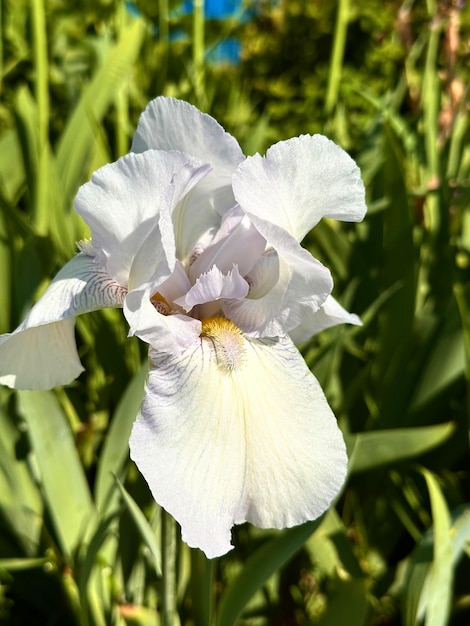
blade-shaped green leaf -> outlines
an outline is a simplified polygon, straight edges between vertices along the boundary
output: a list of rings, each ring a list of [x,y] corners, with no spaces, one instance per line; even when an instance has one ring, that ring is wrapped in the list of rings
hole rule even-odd
[[[434,546],[433,563],[431,568],[427,590],[426,617],[425,626],[447,626],[452,597],[453,571],[453,549],[450,528],[450,516],[446,501],[436,478],[430,471],[423,470],[430,496],[434,531]]]
[[[45,391],[22,391],[18,393],[20,411],[27,424],[32,450],[40,472],[40,477],[46,500],[62,550],[66,555],[70,555],[83,538],[93,518],[94,510],[89,489],[85,475],[67,419],[53,392]]]
[[[349,454],[349,474],[370,470],[376,467],[390,463],[395,463],[406,459],[415,457],[441,444],[451,435],[455,427],[451,422],[432,426],[368,432],[345,436]]]
[[[101,512],[106,508],[107,512],[115,508],[118,501],[116,486],[114,475],[119,476],[125,462],[129,457],[129,450],[128,441],[133,423],[142,403],[145,378],[148,370],[148,364],[145,362],[133,378],[122,396],[112,419],[99,460],[95,486],[95,498],[97,507]],[[111,499],[111,493],[114,489],[116,498]]]
[[[220,610],[217,621],[217,626],[232,626],[245,607],[252,596],[261,588],[274,572],[287,563],[322,522],[323,517],[316,520],[284,531],[274,538],[268,541],[257,550],[245,563],[242,571],[227,589],[222,597],[220,604]]]
[[[4,407],[0,405],[0,505],[3,517],[14,534],[19,544],[23,547],[25,555],[33,556],[39,542],[43,512],[43,507],[39,491],[29,471],[25,460],[17,457],[17,446],[21,436]],[[0,392],[2,399],[3,395],[3,388]]]
[[[145,516],[137,504],[117,478],[116,480],[125,505],[138,529],[143,540],[146,546],[152,555],[156,572],[158,576],[161,576],[161,551],[158,545],[154,531],[145,517]]]
[[[433,525],[426,533],[416,547],[406,567],[403,588],[403,613],[405,626],[415,626],[422,623],[425,615],[425,626],[447,626],[452,596],[453,568],[468,538],[470,521],[465,510],[455,512],[452,523],[446,502],[436,477],[427,470],[423,469],[431,502]]]
[[[57,157],[58,167],[64,186],[66,204],[72,198],[82,180],[86,166],[86,162],[94,143],[97,126],[101,121],[109,106],[113,101],[118,90],[132,68],[139,52],[145,30],[144,22],[138,19],[134,19],[122,30],[118,41],[110,51],[91,82],[84,90],[80,100],[70,119],[58,145]]]

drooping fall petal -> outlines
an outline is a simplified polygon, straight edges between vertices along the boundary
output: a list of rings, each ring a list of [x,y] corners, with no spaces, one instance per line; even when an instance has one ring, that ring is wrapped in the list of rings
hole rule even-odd
[[[337,494],[345,477],[347,462],[344,443],[333,414],[318,383],[289,339],[269,340],[247,340],[232,323],[221,317],[204,322],[201,340],[181,355],[163,355],[150,350],[151,364],[144,402],[130,439],[131,456],[145,477],[156,500],[181,523],[183,540],[193,547],[200,547],[210,558],[231,550],[231,526],[248,520],[261,527],[285,528],[316,518],[323,513]]]
[[[13,333],[0,336],[0,383],[16,388],[25,389],[47,389],[70,382],[83,371],[77,352],[74,335],[75,316],[105,307],[117,307],[122,306],[127,290],[111,279],[93,257],[80,253],[64,266],[18,328]]]

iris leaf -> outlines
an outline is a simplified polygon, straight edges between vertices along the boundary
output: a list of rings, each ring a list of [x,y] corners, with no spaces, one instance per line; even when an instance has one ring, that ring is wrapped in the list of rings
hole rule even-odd
[[[441,444],[451,435],[455,428],[452,422],[430,426],[377,431],[361,433],[354,435],[347,435],[346,439],[349,456],[349,474],[363,471],[367,471],[379,466],[398,462],[406,459],[415,457]]]
[[[18,395],[20,412],[27,424],[32,451],[40,472],[40,479],[49,511],[51,515],[60,545],[65,554],[70,556],[76,547],[83,539],[93,517],[94,509],[85,475],[66,416],[53,393],[46,391],[19,391]]]
[[[227,589],[222,597],[220,604],[220,609],[217,621],[217,626],[232,626],[247,604],[252,596],[264,585],[271,575],[288,562],[320,524],[323,517],[314,521],[286,530],[264,544],[247,559],[240,574]]]

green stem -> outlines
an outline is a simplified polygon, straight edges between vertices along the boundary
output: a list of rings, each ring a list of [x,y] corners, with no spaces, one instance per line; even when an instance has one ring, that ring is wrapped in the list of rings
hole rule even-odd
[[[176,560],[177,546],[176,523],[172,516],[162,510],[162,558],[163,580],[161,623],[162,626],[179,626],[179,619],[177,609],[176,578]]]
[[[429,38],[425,63],[425,69],[423,78],[422,103],[424,122],[424,137],[427,166],[427,183],[439,185],[440,170],[438,144],[438,122],[440,99],[440,84],[437,71],[440,39],[441,35],[442,25],[436,16],[437,10],[433,0],[428,0],[428,12],[431,20]],[[438,194],[432,193],[428,195],[425,207],[425,218],[427,229],[434,235],[438,235],[441,220]]]
[[[160,52],[159,53],[159,69],[156,87],[156,93],[164,93],[165,86],[167,82],[168,67],[169,59],[169,36],[170,32],[169,27],[170,21],[169,8],[169,4],[168,0],[158,0],[159,11],[158,15]]]
[[[194,0],[193,17],[193,54],[195,91],[199,104],[203,105],[204,100],[205,86],[204,60],[205,50],[205,25],[204,0]]]
[[[35,72],[35,94],[37,117],[37,153],[36,157],[37,161],[36,178],[34,186],[33,207],[35,227],[40,235],[44,235],[48,233],[50,225],[50,198],[48,184],[51,175],[50,170],[49,145],[48,141],[50,109],[48,74],[49,70],[48,65],[47,34],[44,0],[32,0],[33,52]]]
[[[344,54],[346,43],[349,18],[349,12],[350,0],[339,0],[339,3],[335,29],[333,48],[329,71],[329,77],[325,105],[325,109],[326,113],[330,113],[333,109],[338,99]]]
[[[212,624],[214,604],[214,583],[214,560],[210,560],[205,557],[204,553],[199,550],[191,549],[191,592],[193,608],[193,617],[196,624],[200,624],[205,626],[209,626]]]
[[[35,90],[36,102],[38,110],[39,150],[42,151],[48,139],[49,115],[49,100],[48,67],[47,36],[45,10],[43,0],[33,0],[32,8],[33,12],[33,30],[34,52],[35,78]]]

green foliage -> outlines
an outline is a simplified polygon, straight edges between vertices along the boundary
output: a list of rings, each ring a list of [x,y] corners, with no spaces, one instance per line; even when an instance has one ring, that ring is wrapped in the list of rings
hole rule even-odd
[[[303,133],[323,132],[342,144],[361,165],[370,210],[364,223],[355,226],[323,221],[303,242],[333,272],[336,295],[347,308],[361,315],[363,327],[333,327],[301,347],[307,362],[321,383],[345,433],[350,457],[349,478],[337,503],[321,520],[281,532],[261,531],[245,525],[234,529],[235,550],[211,566],[200,553],[179,544],[174,590],[162,576],[161,513],[128,457],[128,436],[142,396],[145,373],[144,354],[116,310],[97,312],[77,320],[77,340],[86,371],[73,386],[48,392],[0,393],[0,624],[139,625],[165,623],[161,608],[173,591],[182,625],[257,626],[274,624],[460,626],[469,623],[470,535],[469,443],[470,425],[470,232],[469,67],[470,10],[456,1],[298,0],[258,3],[251,20],[202,21],[181,13],[179,1],[135,2],[140,15],[131,14],[123,1],[6,0],[1,4],[0,203],[0,332],[10,332],[88,231],[72,210],[74,193],[95,168],[127,152],[140,110],[158,93],[184,98],[213,114],[240,142],[247,153],[262,151],[273,142]],[[214,65],[204,59],[204,51],[232,34],[243,42],[240,66]]]

